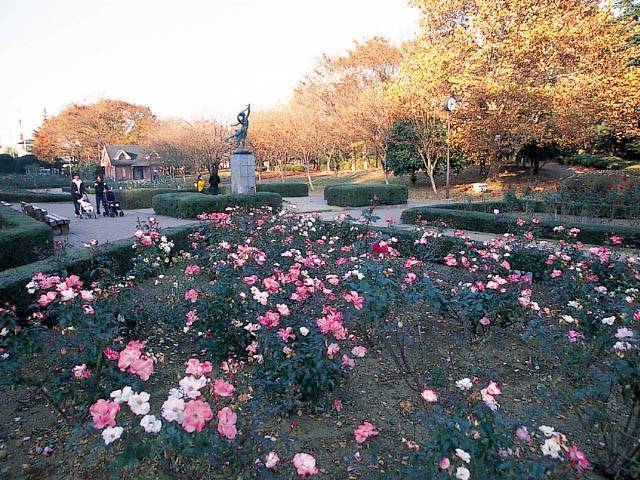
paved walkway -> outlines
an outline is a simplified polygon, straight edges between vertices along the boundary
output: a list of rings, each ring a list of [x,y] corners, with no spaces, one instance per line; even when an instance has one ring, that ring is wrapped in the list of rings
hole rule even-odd
[[[50,213],[71,219],[69,235],[55,235],[55,240],[67,241],[69,250],[82,249],[82,243],[95,238],[101,244],[132,237],[139,222],[144,223],[148,217],[153,216],[158,219],[161,227],[171,227],[190,224],[198,221],[173,218],[154,214],[153,208],[143,209],[125,210],[124,217],[104,217],[100,215],[95,219],[76,219],[73,204],[69,203],[43,203],[37,205]],[[13,206],[20,211],[20,204]]]

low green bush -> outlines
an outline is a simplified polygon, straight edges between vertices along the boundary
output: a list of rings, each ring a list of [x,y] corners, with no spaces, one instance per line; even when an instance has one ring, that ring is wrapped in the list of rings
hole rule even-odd
[[[0,272],[0,304],[8,302],[23,310],[28,308],[30,299],[25,293],[25,286],[33,276],[40,272],[51,274],[59,273],[64,275],[75,274],[86,280],[98,280],[103,271],[96,268],[100,262],[106,259],[112,272],[116,275],[125,274],[132,266],[132,259],[136,253],[131,247],[134,242],[133,239],[124,239],[98,246],[95,250],[85,249],[75,251],[66,256],[59,258],[50,257],[44,260],[37,261],[12,268]],[[160,231],[170,240],[174,242],[174,252],[189,248],[189,235],[195,231],[196,225],[165,228]],[[50,231],[49,227],[34,220],[38,225],[46,227]],[[0,237],[4,231],[0,229]]]
[[[238,207],[248,209],[269,206],[275,209],[280,209],[282,205],[282,198],[278,193],[261,192],[253,194],[210,195],[198,193],[169,193],[153,196],[153,210],[158,214],[181,218],[195,218],[202,213],[224,212],[228,208]]]
[[[308,184],[300,182],[274,182],[272,183],[262,183],[257,185],[256,188],[257,192],[270,192],[279,194],[283,197],[305,197],[309,195],[309,189]]]
[[[8,202],[18,202],[22,201],[30,203],[38,203],[71,202],[72,200],[71,194],[65,193],[37,193],[26,191],[16,191],[8,192],[0,191],[0,200]]]
[[[618,157],[589,154],[578,154],[565,159],[564,163],[568,165],[574,165],[599,169],[602,170],[621,170],[633,165],[638,162],[629,161]]]
[[[25,189],[57,188],[69,186],[71,181],[69,177],[57,175],[25,175],[13,174],[11,175],[0,175],[0,189],[6,190]]]
[[[114,190],[117,197],[120,202],[121,208],[126,209],[133,209],[152,208],[152,198],[156,195],[168,193],[178,193],[190,190],[180,190],[172,188],[154,188],[152,189],[142,189],[120,190]]]
[[[446,222],[452,228],[458,228],[472,231],[502,234],[512,230],[519,215],[515,213],[502,213],[498,214],[467,210],[456,209],[456,205],[439,205],[428,207],[415,207],[407,209],[402,212],[401,219],[402,223],[415,224],[421,221],[431,222],[436,221]],[[603,244],[613,233],[622,236],[626,245],[636,248],[640,246],[640,228],[608,224],[572,223],[566,227],[573,227],[581,229],[577,239],[585,243],[592,244]],[[542,220],[538,226],[543,237],[550,238],[555,238],[554,227],[562,225],[561,222],[550,220]]]
[[[53,246],[52,239],[52,231],[49,226],[9,207],[0,207],[0,271],[37,261],[44,256],[51,254]]]
[[[406,203],[408,199],[408,188],[403,185],[369,184],[337,184],[325,187],[324,192],[324,198],[329,205],[344,207],[357,207],[373,205],[393,205]]]

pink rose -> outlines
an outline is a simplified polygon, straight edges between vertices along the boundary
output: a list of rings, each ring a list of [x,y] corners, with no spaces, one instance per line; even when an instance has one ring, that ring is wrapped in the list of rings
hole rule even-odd
[[[187,366],[185,373],[191,375],[198,377],[211,373],[212,369],[212,365],[209,361],[201,362],[197,359],[193,358],[188,360],[186,364]]]
[[[235,391],[235,387],[230,383],[222,379],[215,379],[213,387],[215,394],[221,397],[231,397]]]
[[[187,432],[192,433],[195,431],[200,432],[204,427],[205,423],[213,418],[213,413],[208,403],[200,400],[192,400],[184,404],[184,414],[182,422],[182,426]]]
[[[316,462],[315,458],[311,455],[304,453],[297,453],[294,457],[292,462],[297,471],[298,475],[304,477],[308,477],[317,474],[318,470],[316,466]]]
[[[184,295],[184,299],[190,301],[191,303],[195,303],[198,299],[198,293],[195,289],[190,289],[186,291]]]
[[[236,437],[237,432],[236,425],[237,420],[237,416],[229,407],[225,407],[219,411],[217,415],[218,417],[218,426],[217,428],[220,435],[230,440]]]
[[[447,470],[450,466],[450,460],[447,458],[449,457],[443,457],[439,462],[439,466],[440,470]]]
[[[276,466],[280,459],[277,453],[273,451],[272,451],[267,454],[265,461],[265,466],[270,469],[272,469]]]
[[[143,356],[139,358],[133,359],[129,368],[130,373],[138,375],[142,381],[147,381],[153,372],[153,359],[148,357]]]
[[[118,362],[118,367],[121,371],[125,371],[129,367],[133,361],[138,359],[141,357],[141,353],[140,349],[132,348],[128,345],[120,352]]]
[[[370,437],[376,436],[380,433],[375,430],[375,426],[366,420],[364,423],[356,428],[354,432],[355,438],[357,443],[360,444],[364,443]]]
[[[92,405],[89,410],[92,417],[94,428],[101,429],[107,426],[114,427],[116,424],[115,419],[116,415],[120,408],[119,404],[102,399],[100,399]]]
[[[436,392],[430,389],[425,388],[421,394],[422,398],[427,402],[432,403],[436,403],[438,400],[438,396]]]

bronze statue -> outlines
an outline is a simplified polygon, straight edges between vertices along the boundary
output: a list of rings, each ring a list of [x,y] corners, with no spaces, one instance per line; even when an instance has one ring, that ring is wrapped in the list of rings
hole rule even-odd
[[[244,110],[237,114],[237,123],[231,126],[239,126],[239,128],[232,134],[225,138],[225,141],[235,139],[237,149],[241,150],[245,149],[247,135],[249,126],[250,104],[248,104]]]

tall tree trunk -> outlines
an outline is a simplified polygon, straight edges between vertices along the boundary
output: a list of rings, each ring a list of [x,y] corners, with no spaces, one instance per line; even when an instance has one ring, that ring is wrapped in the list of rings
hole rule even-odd
[[[305,166],[309,187],[311,191],[314,191],[314,188],[310,171],[310,158],[308,158],[305,154],[304,158]]]

